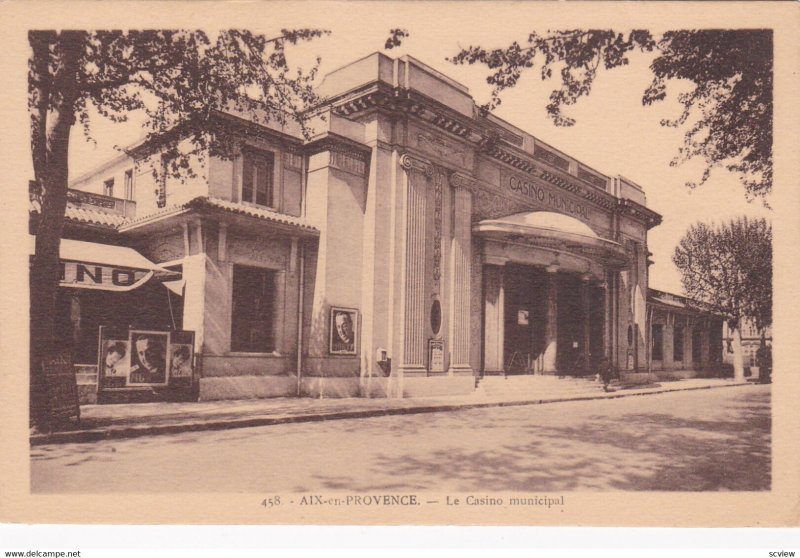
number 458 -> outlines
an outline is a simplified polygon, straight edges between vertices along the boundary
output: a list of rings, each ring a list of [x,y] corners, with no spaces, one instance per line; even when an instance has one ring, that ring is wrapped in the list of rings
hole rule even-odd
[[[262,501],[260,505],[267,508],[275,507],[281,505],[281,500],[280,496],[271,496],[273,497],[266,498]]]

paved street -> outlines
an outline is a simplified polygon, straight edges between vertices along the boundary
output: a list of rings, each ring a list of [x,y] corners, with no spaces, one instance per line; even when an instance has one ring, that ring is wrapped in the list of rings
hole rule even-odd
[[[32,491],[37,492],[234,492],[365,491],[444,491],[711,490],[768,490],[770,486],[770,386],[746,386],[613,399],[307,423],[74,444],[45,445],[32,448]]]

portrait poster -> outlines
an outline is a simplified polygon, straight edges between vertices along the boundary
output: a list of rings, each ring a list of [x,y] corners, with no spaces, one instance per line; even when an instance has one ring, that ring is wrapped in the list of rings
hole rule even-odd
[[[800,6],[795,2],[372,2],[346,1],[178,2],[11,0],[0,4],[4,181],[0,211],[1,311],[0,442],[8,465],[0,479],[1,520],[26,523],[350,525],[715,528],[796,527],[800,524],[799,300],[800,146]],[[31,63],[38,46],[35,31],[89,33],[85,48],[62,48],[58,53],[125,53],[136,44],[104,42],[132,30],[162,41],[134,60],[178,65],[167,72],[118,75],[119,63],[86,64],[79,108],[69,122],[68,186],[114,200],[114,209],[83,203],[46,225],[75,237],[128,246],[158,265],[181,266],[186,294],[170,298],[154,278],[109,308],[134,323],[144,298],[174,330],[195,329],[195,338],[149,326],[99,335],[98,384],[133,396],[122,405],[82,405],[82,430],[55,440],[32,430],[29,417],[30,302],[39,294],[32,287],[28,241],[44,206],[35,205],[40,145],[68,145],[32,141],[33,71],[64,66]],[[774,344],[772,385],[691,369],[691,335],[684,336],[684,366],[674,363],[674,327],[692,316],[680,299],[652,304],[654,290],[682,293],[684,277],[673,260],[682,237],[697,223],[718,224],[739,218],[770,223],[770,290]],[[154,181],[160,159],[137,141],[185,117],[180,111],[154,124],[133,110],[142,98],[210,109],[187,123],[187,130],[219,110],[206,100],[232,100],[237,89],[218,95],[195,77],[213,77],[216,89],[286,60],[290,66],[275,75],[309,78],[269,89],[302,100],[318,97],[331,105],[311,108],[313,134],[291,119],[252,124],[238,112],[219,119],[214,131],[275,155],[245,169],[243,156],[204,145],[205,166],[187,158],[193,178]],[[722,103],[729,116],[716,119],[717,94],[741,93],[739,71],[711,83],[706,97],[694,98],[691,74],[714,57],[692,57],[691,40],[708,34],[754,34],[762,48],[719,48],[712,54],[745,59],[764,102]],[[740,179],[721,156],[732,142],[707,146],[710,125],[741,124],[733,139],[756,139],[769,169],[769,194]],[[556,360],[575,343],[595,356],[607,350],[617,373],[608,394],[592,375],[559,377]],[[536,373],[506,374],[507,328],[540,353]],[[263,283],[243,289],[241,307],[270,296],[270,315],[238,315],[232,292],[237,271],[258,268]],[[429,301],[440,300],[445,375],[428,371]],[[275,55],[263,66],[231,57],[248,37],[216,40],[245,28]],[[167,392],[190,377],[200,396],[193,401],[143,401],[145,392]],[[72,316],[67,305],[58,327],[80,332],[103,322],[93,308]],[[257,342],[270,332],[270,344],[260,352],[232,348],[235,322]],[[654,360],[648,320],[659,311],[664,319],[663,360]],[[217,55],[203,71],[181,80],[183,68],[206,60],[183,50],[199,45]],[[249,176],[274,204],[241,201]],[[137,86],[197,88],[140,97],[126,95]],[[704,324],[701,360],[725,339]],[[289,35],[285,51],[272,49],[283,28],[320,30]],[[609,44],[608,59],[584,58],[586,48]],[[745,112],[760,109],[768,126],[754,125]],[[172,29],[195,35],[163,45]],[[608,31],[594,42],[583,42],[590,31]],[[127,185],[140,200],[124,199]],[[528,58],[529,48],[551,49]],[[233,59],[222,72],[212,64]],[[728,66],[712,63],[712,76]]]
[[[171,332],[168,358],[169,364],[169,385],[175,387],[187,387],[191,386],[195,375],[194,340],[194,332],[190,331],[175,331]]]
[[[170,344],[170,333],[161,331],[131,330],[129,336],[130,355],[128,360],[129,366],[128,370],[127,383],[128,387],[149,386],[159,386],[168,384],[167,365],[168,348]]]
[[[98,389],[125,388],[127,383],[130,365],[130,342],[128,330],[104,326],[100,326],[99,331],[98,360]]]
[[[358,311],[354,309],[338,307],[331,307],[330,312],[330,329],[329,352],[334,355],[355,355],[358,335]]]

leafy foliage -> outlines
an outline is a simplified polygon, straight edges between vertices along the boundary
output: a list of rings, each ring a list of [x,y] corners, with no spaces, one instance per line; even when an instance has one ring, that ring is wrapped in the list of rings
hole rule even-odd
[[[51,107],[61,98],[68,96],[73,117],[90,138],[91,109],[114,122],[126,122],[132,111],[141,111],[145,116],[146,140],[173,137],[167,153],[173,172],[187,171],[187,155],[176,150],[178,136],[167,134],[180,124],[185,134],[193,129],[208,131],[214,124],[211,118],[214,111],[229,111],[246,115],[255,122],[298,120],[305,107],[317,99],[311,85],[318,69],[290,71],[285,46],[322,36],[326,31],[314,29],[284,30],[272,39],[245,30],[226,30],[212,36],[202,31],[173,30],[89,31],[30,31],[30,43],[41,47],[35,51],[30,63],[44,69],[29,79],[29,97],[32,110]],[[228,137],[219,130],[220,134],[187,133],[195,143],[196,151],[212,148],[222,153],[229,151]],[[58,70],[71,57],[76,71],[68,76]],[[34,117],[34,134],[41,133],[41,123]]]
[[[283,29],[273,38],[243,30],[224,30],[214,34],[189,30],[34,30],[27,33],[32,54],[29,60],[28,103],[31,120],[31,151],[41,210],[36,233],[36,254],[31,265],[31,310],[32,364],[36,354],[56,343],[54,318],[56,291],[59,280],[59,250],[67,201],[70,129],[77,123],[90,138],[92,119],[96,113],[115,122],[125,122],[133,110],[144,115],[145,144],[156,139],[164,155],[162,171],[183,177],[192,173],[189,161],[204,154],[232,155],[237,137],[219,114],[231,114],[256,123],[297,121],[306,135],[303,111],[317,100],[312,85],[320,60],[308,71],[290,65],[286,47],[323,36],[329,32],[317,29]],[[31,364],[32,375],[40,374],[40,367]]]
[[[684,110],[677,119],[661,121],[663,126],[680,127],[688,124],[683,146],[671,164],[676,165],[695,157],[701,157],[707,165],[698,183],[688,182],[692,188],[707,181],[713,168],[721,166],[740,175],[748,200],[759,198],[765,203],[772,186],[772,30],[690,30],[670,31],[657,38],[645,30],[634,30],[624,33],[607,30],[570,30],[550,32],[546,34],[531,33],[525,43],[514,42],[504,48],[488,49],[476,45],[464,48],[449,60],[456,64],[483,64],[491,71],[485,80],[493,87],[490,101],[481,108],[487,112],[497,107],[505,90],[515,87],[525,72],[537,68],[543,82],[558,74],[560,86],[552,91],[546,110],[557,126],[572,126],[576,121],[564,113],[564,107],[575,104],[582,96],[589,95],[599,70],[629,65],[629,54],[635,51],[658,53],[650,66],[654,79],[643,95],[643,104],[648,105],[666,98],[668,79],[682,79],[692,81],[693,89],[677,98]]]
[[[726,316],[731,329],[737,329],[743,317],[752,319],[759,331],[772,323],[772,227],[765,219],[750,219],[742,217],[717,226],[703,223],[692,225],[676,247],[673,257],[673,261],[682,274],[682,285],[687,295],[691,298],[702,302]]]
[[[405,29],[394,28],[390,30],[390,34],[385,43],[384,48],[387,49],[392,49],[401,46],[402,40],[410,36],[409,32]]]

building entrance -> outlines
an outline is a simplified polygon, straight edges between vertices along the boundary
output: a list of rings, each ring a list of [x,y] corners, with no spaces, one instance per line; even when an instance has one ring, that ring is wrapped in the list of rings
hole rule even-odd
[[[508,375],[555,373],[567,375],[593,374],[603,354],[604,308],[604,291],[586,277],[574,273],[548,272],[545,268],[507,263],[504,270],[504,304],[503,371]]]
[[[505,300],[504,369],[506,374],[528,374],[541,372],[543,365],[542,359],[545,346],[547,277],[545,271],[536,267],[508,264],[505,270]]]

